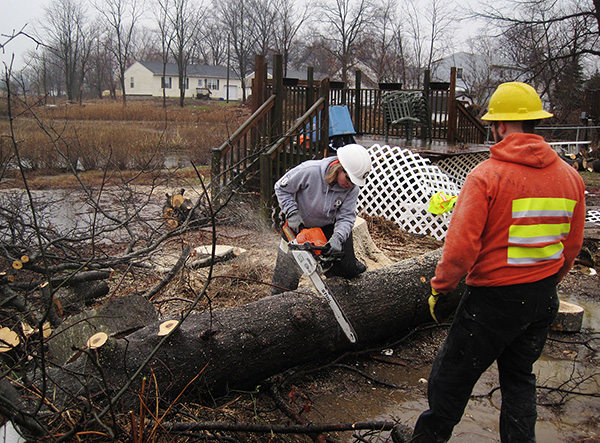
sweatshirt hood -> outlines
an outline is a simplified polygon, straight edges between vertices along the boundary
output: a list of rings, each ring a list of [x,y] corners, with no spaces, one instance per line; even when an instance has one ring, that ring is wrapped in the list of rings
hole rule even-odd
[[[496,160],[514,163],[540,169],[546,167],[558,159],[558,155],[544,139],[540,136],[535,134],[521,133],[509,134],[505,139],[490,147],[491,157]]]
[[[328,157],[322,160],[320,165],[322,174],[323,180],[326,185],[323,189],[323,193],[327,194],[330,189],[334,190],[338,192],[343,192],[347,190],[342,187],[336,182],[330,184],[326,183],[325,179],[329,166],[335,161],[339,159],[335,156],[331,156],[333,157]]]

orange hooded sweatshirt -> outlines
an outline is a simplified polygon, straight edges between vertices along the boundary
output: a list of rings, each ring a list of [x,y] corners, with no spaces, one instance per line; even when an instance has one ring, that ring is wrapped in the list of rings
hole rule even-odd
[[[510,135],[490,148],[491,158],[483,162],[470,172],[462,188],[450,222],[441,259],[436,268],[436,275],[431,281],[431,287],[440,293],[452,292],[466,273],[466,284],[473,286],[500,286],[532,282],[557,274],[558,282],[564,277],[572,266],[582,246],[585,220],[585,185],[578,173],[558,156],[556,152],[539,135],[520,133]]]

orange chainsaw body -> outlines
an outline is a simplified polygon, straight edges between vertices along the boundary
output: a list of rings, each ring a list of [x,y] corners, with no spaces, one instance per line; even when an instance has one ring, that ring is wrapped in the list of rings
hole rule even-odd
[[[295,237],[297,244],[301,244],[308,243],[313,246],[322,247],[327,244],[327,239],[321,228],[308,228],[306,229],[302,229]],[[294,239],[293,232],[286,222],[283,228],[285,234],[289,241]],[[315,250],[312,252],[316,255],[320,255],[322,250]]]

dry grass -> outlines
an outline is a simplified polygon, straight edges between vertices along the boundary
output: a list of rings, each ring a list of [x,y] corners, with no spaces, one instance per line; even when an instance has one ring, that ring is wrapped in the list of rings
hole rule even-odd
[[[219,102],[191,102],[191,106],[181,108],[172,104],[164,109],[161,102],[149,100],[128,102],[126,106],[117,101],[98,101],[77,105],[65,103],[51,106],[40,106],[28,109],[22,105],[15,106],[12,132],[7,118],[0,120],[0,163],[6,166],[13,159],[16,145],[23,164],[31,171],[39,170],[56,171],[67,169],[70,162],[86,171],[106,168],[115,170],[161,168],[168,157],[184,156],[198,165],[208,165],[211,150],[221,145],[228,137],[249,115],[248,107],[238,105],[229,105]]]

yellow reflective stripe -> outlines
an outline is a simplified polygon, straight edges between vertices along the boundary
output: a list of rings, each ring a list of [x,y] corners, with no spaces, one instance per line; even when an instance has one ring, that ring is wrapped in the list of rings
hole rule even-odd
[[[537,263],[541,261],[545,261],[557,259],[561,257],[564,248],[562,243],[560,241],[558,244],[554,244],[544,247],[531,247],[509,246],[508,249],[508,264],[528,264]]]
[[[566,237],[570,230],[570,223],[563,223],[561,224],[545,224],[523,225],[512,225],[509,229],[509,243],[514,244],[529,244],[540,243],[557,242]]]
[[[512,201],[512,218],[535,217],[549,217],[562,216],[571,217],[577,201],[564,198],[525,198],[521,199],[517,199]]]

